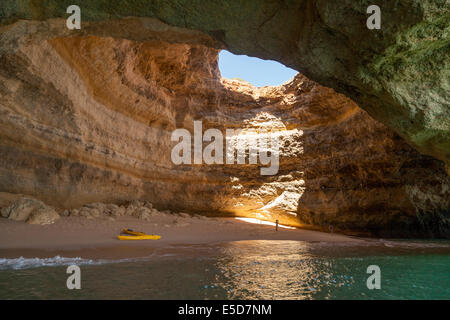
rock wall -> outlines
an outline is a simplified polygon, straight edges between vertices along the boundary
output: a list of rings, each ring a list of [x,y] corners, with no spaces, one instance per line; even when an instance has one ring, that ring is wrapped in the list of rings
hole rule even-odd
[[[6,27],[1,35],[0,66],[0,192],[31,195],[61,209],[78,207],[91,202],[121,203],[133,200],[150,201],[157,209],[201,213],[207,215],[235,215],[273,220],[292,225],[327,230],[331,224],[336,231],[369,233],[379,235],[428,235],[426,229],[442,235],[448,233],[449,181],[442,162],[419,154],[388,128],[374,120],[349,99],[298,74],[293,80],[281,86],[256,88],[244,82],[221,79],[217,64],[218,44],[209,36],[193,31],[171,27],[154,20],[129,19],[119,28],[106,32],[98,23],[86,27],[88,35],[70,36],[60,28],[61,21],[39,22],[20,21]],[[170,140],[173,129],[185,128],[192,132],[194,120],[203,120],[203,130],[214,128],[224,131],[228,128],[254,129],[260,135],[266,127],[280,138],[280,165],[276,176],[261,176],[260,165],[174,165],[170,157],[175,143]],[[140,26],[145,32],[130,34]]]
[[[373,117],[395,131],[417,150],[442,160],[450,167],[450,92],[448,82],[450,66],[448,55],[450,48],[450,2],[446,0],[339,0],[301,0],[287,1],[275,0],[225,0],[221,1],[185,0],[158,1],[150,0],[85,1],[35,0],[3,0],[0,5],[0,25],[13,29],[12,23],[21,19],[36,21],[28,32],[40,32],[53,37],[59,34],[121,36],[128,39],[139,40],[148,37],[149,29],[146,17],[156,18],[170,25],[202,31],[216,40],[215,47],[225,47],[234,52],[280,61],[323,85],[333,88],[351,98]],[[73,4],[80,5],[82,12],[82,27],[80,31],[68,31],[65,27],[65,19],[56,24],[55,18],[67,18],[66,8]],[[371,30],[366,27],[366,21],[369,17],[367,10],[370,5],[378,5],[381,10],[381,30]]]

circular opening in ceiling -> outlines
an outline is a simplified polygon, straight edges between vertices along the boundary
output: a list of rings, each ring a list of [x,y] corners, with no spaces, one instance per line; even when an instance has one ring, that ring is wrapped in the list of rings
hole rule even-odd
[[[219,54],[219,67],[222,78],[239,80],[243,80],[257,87],[270,86],[278,86],[292,79],[298,72],[278,62],[270,60],[264,60],[257,58],[244,55],[235,55],[223,49]]]

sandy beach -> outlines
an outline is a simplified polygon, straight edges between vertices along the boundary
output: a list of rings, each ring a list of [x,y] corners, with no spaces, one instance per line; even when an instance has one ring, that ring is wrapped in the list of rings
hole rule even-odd
[[[416,291],[403,291],[405,277],[397,276],[405,269],[409,273],[407,279],[413,279],[429,293],[424,297],[446,299],[445,269],[448,265],[449,244],[402,242],[383,239],[368,239],[301,229],[291,229],[256,223],[251,223],[233,218],[210,218],[182,214],[155,212],[147,220],[130,216],[89,218],[77,216],[62,217],[52,224],[37,225],[0,218],[0,298],[14,299],[135,299],[298,299],[361,298],[361,291],[371,298],[384,298],[387,294],[380,295],[366,290],[366,270],[368,265],[379,264],[383,265],[383,277],[394,283],[387,288],[389,297],[410,298]],[[161,240],[121,241],[116,237],[124,227],[162,236]],[[82,290],[66,290],[67,266],[74,265],[82,266]],[[435,274],[445,275],[436,279]],[[344,287],[347,293],[340,293]]]
[[[7,258],[26,257],[48,257],[59,255],[70,257],[80,256],[84,258],[99,258],[112,259],[145,256],[154,249],[176,244],[211,244],[221,242],[249,240],[292,240],[312,242],[342,242],[361,243],[367,240],[336,234],[308,230],[283,228],[281,225],[276,232],[275,226],[251,223],[233,218],[209,218],[197,216],[193,217],[182,216],[171,214],[161,214],[150,221],[145,221],[132,217],[121,217],[113,221],[107,218],[87,219],[83,217],[65,217],[49,225],[34,225],[0,218],[0,257]],[[162,235],[160,240],[125,241],[118,240],[117,236],[124,227],[150,234]]]

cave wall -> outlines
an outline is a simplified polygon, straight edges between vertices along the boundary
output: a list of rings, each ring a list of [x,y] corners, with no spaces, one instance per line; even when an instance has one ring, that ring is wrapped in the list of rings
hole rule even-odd
[[[294,0],[290,1],[258,0],[241,1],[237,0],[209,1],[198,0],[90,1],[33,0],[27,1],[4,0],[0,5],[0,24],[7,29],[16,21],[23,19],[44,22],[33,26],[49,36],[64,33],[83,35],[100,34],[138,40],[145,38],[148,27],[145,22],[133,20],[134,28],[130,27],[129,17],[152,17],[174,26],[201,31],[214,39],[216,47],[226,47],[231,51],[279,61],[299,71],[311,79],[350,97],[373,117],[392,129],[421,153],[431,155],[445,162],[449,169],[450,151],[449,63],[448,54],[450,47],[450,2],[446,0],[362,0]],[[79,31],[67,31],[63,20],[54,26],[54,18],[67,18],[66,7],[77,3],[82,9],[83,28]],[[369,30],[366,26],[368,5],[380,5],[382,15],[381,30]]]
[[[0,149],[0,192],[31,194],[58,208],[76,207],[91,202],[122,202],[137,199],[151,201],[157,208],[216,215],[235,215],[275,220],[292,225],[328,230],[330,223],[336,230],[411,235],[418,230],[422,213],[440,219],[439,214],[449,209],[449,181],[442,162],[418,153],[387,127],[373,119],[348,98],[316,83],[300,74],[283,86],[258,88],[242,82],[221,79],[217,64],[218,43],[210,36],[194,31],[172,27],[152,19],[126,19],[115,29],[96,23],[86,27],[86,34],[75,36],[60,28],[62,21],[58,19],[44,22],[18,21],[4,29],[1,37],[0,66]],[[211,128],[271,128],[281,138],[280,169],[276,176],[261,176],[259,165],[174,165],[170,158],[173,143],[169,138],[175,128],[186,128],[192,132],[193,120],[203,120],[204,130]]]

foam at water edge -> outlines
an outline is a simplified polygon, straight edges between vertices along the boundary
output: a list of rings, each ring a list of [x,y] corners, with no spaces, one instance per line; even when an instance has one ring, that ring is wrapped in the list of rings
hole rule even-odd
[[[97,265],[101,264],[114,262],[115,261],[102,260],[98,260],[84,259],[80,257],[71,258],[65,257],[56,256],[51,258],[26,258],[22,257],[10,259],[0,258],[0,270],[13,269],[15,270],[32,268],[50,266],[78,265]]]

